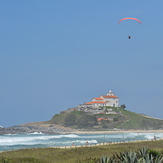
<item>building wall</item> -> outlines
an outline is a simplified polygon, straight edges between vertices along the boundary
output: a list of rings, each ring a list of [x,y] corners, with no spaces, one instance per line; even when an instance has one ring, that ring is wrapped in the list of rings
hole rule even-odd
[[[106,94],[108,95],[101,96],[97,98],[93,98],[92,101],[92,102],[97,101],[98,102],[105,101],[106,103],[105,104],[101,103],[92,103],[91,105],[89,104],[84,104],[82,105],[89,106],[97,106],[95,107],[102,106],[107,106],[118,107],[119,105],[119,101],[118,97],[114,95],[112,91],[110,91]],[[106,96],[111,96],[109,97],[108,97]],[[112,96],[114,97],[110,97]]]
[[[117,98],[104,98],[104,101],[108,102],[106,104],[106,106],[111,106],[118,107],[119,105],[119,99]],[[103,97],[101,96],[100,96],[101,98]]]
[[[119,102],[118,99],[117,99],[113,98],[115,99],[110,99],[106,104],[106,106],[111,106],[118,107],[119,106]]]
[[[106,104],[104,104],[98,103],[100,104],[96,103],[91,104],[94,106],[106,106]]]

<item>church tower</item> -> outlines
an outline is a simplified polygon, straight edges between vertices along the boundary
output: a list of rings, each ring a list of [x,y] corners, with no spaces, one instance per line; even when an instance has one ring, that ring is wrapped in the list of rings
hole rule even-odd
[[[107,94],[107,96],[114,96],[113,92],[110,90]]]

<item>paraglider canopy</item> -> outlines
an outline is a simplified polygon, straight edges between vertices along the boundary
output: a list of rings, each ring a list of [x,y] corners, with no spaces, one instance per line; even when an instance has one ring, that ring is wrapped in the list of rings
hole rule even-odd
[[[122,21],[127,20],[132,20],[137,21],[140,25],[141,23],[141,21],[139,19],[130,17],[125,17],[127,18],[122,18],[122,19],[118,21],[118,23],[119,25]],[[128,35],[128,39],[131,39],[131,35]]]
[[[128,18],[124,18],[118,21],[118,24],[124,20],[130,19],[135,20],[139,23],[141,24],[141,21],[139,19],[135,18],[127,17]]]

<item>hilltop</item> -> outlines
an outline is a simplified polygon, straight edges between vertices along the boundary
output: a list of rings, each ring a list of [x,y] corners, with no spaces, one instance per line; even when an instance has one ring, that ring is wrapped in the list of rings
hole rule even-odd
[[[122,107],[108,107],[110,106],[91,108],[87,108],[87,107],[81,111],[80,107],[71,108],[67,110],[59,112],[61,113],[59,114],[55,114],[50,120],[42,122],[33,122],[6,128],[0,128],[0,134],[11,134],[26,133],[43,132],[41,133],[55,134],[76,133],[88,131],[108,131],[108,132],[132,130],[132,131],[137,130],[143,130],[144,133],[146,129],[148,131],[156,130],[160,130],[160,132],[163,128],[163,120],[136,113],[129,111],[124,108],[123,104]]]
[[[124,130],[159,130],[163,129],[163,120],[151,117],[145,115],[132,112],[125,109],[122,104],[122,107],[108,107],[110,106],[92,108],[86,108],[85,111],[80,111],[79,107],[73,108],[71,108],[65,111],[63,111],[59,114],[55,114],[52,118],[51,120],[44,122],[47,124],[54,124],[74,129],[85,130],[113,130],[117,129]],[[95,114],[90,113],[90,110],[94,110]]]

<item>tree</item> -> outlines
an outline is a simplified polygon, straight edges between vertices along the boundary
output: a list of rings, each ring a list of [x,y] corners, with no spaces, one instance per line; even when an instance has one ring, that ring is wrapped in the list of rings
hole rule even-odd
[[[118,121],[118,118],[114,117],[116,118],[113,118],[113,121],[116,122]]]
[[[91,115],[86,115],[86,114],[82,116],[77,120],[76,124],[77,124],[79,128],[83,128],[92,127],[95,125],[97,125],[97,118],[95,116]]]
[[[66,127],[75,125],[76,123],[76,115],[72,113],[70,113],[65,117],[64,124]]]
[[[107,120],[102,120],[101,122],[102,128],[108,128],[107,124],[108,124]]]
[[[124,111],[126,107],[124,103],[122,106],[121,104],[121,107]]]
[[[85,118],[82,117],[84,116],[80,117],[77,121],[77,126],[80,128],[84,128],[88,127],[89,123],[88,125],[88,120]]]

